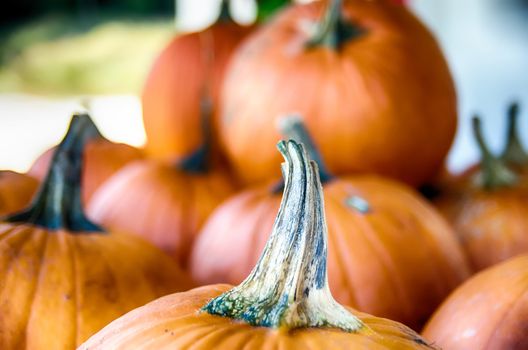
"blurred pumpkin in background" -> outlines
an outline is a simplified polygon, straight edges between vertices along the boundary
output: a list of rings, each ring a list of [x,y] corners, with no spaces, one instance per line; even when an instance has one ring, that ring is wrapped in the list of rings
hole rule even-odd
[[[338,301],[368,313],[402,322],[415,329],[419,329],[442,300],[471,273],[465,257],[453,231],[447,223],[433,208],[407,187],[394,181],[371,175],[333,176],[327,172],[300,119],[293,117],[282,121],[282,128],[287,136],[303,143],[310,150],[311,158],[318,161],[324,188],[326,215],[329,237],[329,252],[328,265],[330,286]],[[196,240],[190,262],[190,272],[198,284],[223,283],[238,284],[252,270],[267,240],[280,203],[280,193],[266,186],[247,190],[227,200],[211,215]]]
[[[92,199],[88,207],[88,216],[101,225],[115,230],[129,232],[143,237],[162,249],[183,264],[187,263],[190,248],[196,234],[212,211],[225,199],[235,191],[235,187],[227,172],[219,167],[212,166],[214,156],[211,151],[214,147],[211,135],[211,128],[210,124],[212,116],[211,104],[205,102],[202,109],[206,115],[200,118],[203,124],[200,128],[203,134],[204,143],[202,147],[182,161],[175,164],[163,163],[152,160],[142,160],[127,165],[101,186]]]
[[[165,294],[186,289],[190,281],[170,258],[148,243],[129,235],[106,232],[86,219],[82,210],[81,195],[82,158],[86,144],[99,137],[99,133],[87,115],[75,115],[65,138],[57,148],[52,160],[49,172],[36,198],[28,209],[5,218],[0,224],[0,348],[4,350],[33,349],[73,349],[109,322],[130,310]]]
[[[0,171],[0,217],[20,210],[28,206],[38,186],[38,181],[30,176],[12,171],[4,170],[6,171]]]
[[[504,160],[492,154],[483,137],[480,120],[476,116],[473,120],[473,128],[476,140],[481,153],[481,159],[480,164],[470,167],[467,171],[452,179],[449,185],[444,190],[441,196],[435,199],[435,204],[444,216],[452,223],[467,254],[473,267],[477,270],[485,268],[519,254],[528,253],[528,187],[521,177],[508,166]]]
[[[271,235],[259,261],[247,278],[237,287],[225,285],[211,285],[167,296],[135,310],[113,322],[81,346],[79,350],[114,349],[163,349],[185,350],[211,349],[222,350],[283,349],[341,350],[358,349],[433,349],[434,347],[410,329],[396,322],[361,313],[338,304],[334,299],[328,285],[326,264],[327,252],[327,232],[325,220],[322,191],[316,164],[309,159],[300,145],[290,141],[280,143],[279,147],[286,161],[284,165],[285,186],[283,199]]]
[[[425,328],[423,333],[425,337],[443,349],[450,350],[504,350],[508,349],[515,350],[528,349],[528,254],[512,259],[485,270],[474,276],[459,287],[448,297],[434,315]]]
[[[83,189],[83,203],[87,204],[98,187],[120,169],[129,162],[143,158],[142,152],[138,149],[126,144],[120,143],[114,143],[104,138],[98,130],[98,135],[86,145],[83,157],[85,164],[83,167],[82,185]],[[57,147],[53,147],[42,154],[33,164],[27,173],[43,182],[50,168],[50,165]]]
[[[220,15],[216,23],[203,31],[178,35],[172,40],[155,61],[144,86],[142,97],[143,119],[147,137],[146,151],[155,158],[173,161],[183,158],[200,148],[205,141],[201,132],[201,105],[204,98],[211,99],[213,103],[213,113],[216,113],[219,103],[220,87],[223,81],[226,65],[236,47],[253,28],[239,25],[229,16],[228,0],[222,0]],[[213,129],[213,136],[216,140],[216,133]]]
[[[274,125],[278,116],[297,112],[305,116],[307,126],[319,146],[330,170],[339,175],[354,172],[372,172],[395,178],[416,186],[423,184],[438,172],[451,145],[457,125],[457,103],[454,85],[447,64],[433,36],[405,7],[388,0],[369,1],[359,0],[331,0],[291,6],[249,37],[236,52],[228,68],[223,89],[220,120],[221,139],[227,155],[239,177],[247,183],[264,182],[279,176],[278,167],[280,160],[270,147],[281,138]]]

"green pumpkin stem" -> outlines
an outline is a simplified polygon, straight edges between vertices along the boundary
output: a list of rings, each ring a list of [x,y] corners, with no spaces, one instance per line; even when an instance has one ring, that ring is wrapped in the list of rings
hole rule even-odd
[[[342,0],[331,0],[322,20],[319,25],[314,35],[309,40],[305,46],[309,49],[319,47],[327,47],[336,50],[341,49],[344,44],[351,40],[361,36],[365,33],[365,30],[356,24],[344,19],[342,15]]]
[[[528,153],[525,151],[519,136],[518,127],[518,121],[519,107],[518,103],[513,102],[509,107],[508,114],[507,144],[503,153],[501,157],[507,164],[511,164],[515,166],[523,166],[528,165]]]
[[[517,181],[517,177],[504,163],[501,159],[492,154],[484,139],[482,132],[481,121],[479,117],[475,116],[472,120],[472,125],[474,136],[481,154],[481,169],[478,175],[477,180],[478,185],[488,190],[492,190],[500,188],[513,186]]]
[[[259,261],[246,280],[236,287],[214,299],[204,306],[203,310],[211,314],[243,321],[255,326],[286,329],[313,327],[331,327],[350,332],[357,331],[365,326],[360,320],[335,301],[328,287],[327,270],[327,229],[325,220],[322,188],[316,162],[310,161],[302,145],[292,141],[281,141],[277,146],[286,160],[282,166],[285,179],[285,188],[279,212],[270,237]]]
[[[278,127],[280,131],[286,138],[294,140],[299,143],[303,144],[310,158],[318,164],[320,178],[323,184],[331,180],[333,177],[329,171],[328,171],[323,159],[312,138],[303,122],[302,117],[296,115],[292,115],[279,119]]]
[[[83,155],[86,144],[94,139],[103,138],[91,119],[87,114],[73,115],[67,135],[58,146],[53,156],[49,171],[35,198],[29,208],[19,213],[7,217],[4,221],[18,223],[30,223],[53,230],[64,229],[73,232],[104,232],[101,228],[88,220],[83,211],[82,202],[82,189],[81,185],[83,164]]]
[[[234,22],[234,21],[231,15],[229,3],[229,0],[221,0],[220,7],[219,18],[218,16],[217,22]]]
[[[201,101],[201,121],[204,140],[203,144],[195,151],[185,158],[177,163],[177,168],[190,173],[204,173],[208,171],[210,166],[211,140],[212,136],[211,126],[212,108],[212,102],[206,93]]]

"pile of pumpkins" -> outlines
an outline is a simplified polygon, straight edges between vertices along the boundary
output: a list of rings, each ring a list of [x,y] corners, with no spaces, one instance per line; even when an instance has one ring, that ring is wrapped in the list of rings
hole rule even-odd
[[[74,115],[63,142],[42,155],[27,174],[0,171],[0,349],[268,349],[528,349],[528,157],[517,132],[519,106],[513,103],[508,110],[506,147],[499,157],[488,148],[479,117],[473,117],[473,132],[482,160],[458,176],[447,173],[444,164],[458,125],[455,87],[443,54],[430,32],[397,0],[323,0],[304,4],[287,4],[264,24],[242,27],[232,20],[224,0],[218,21],[204,31],[176,36],[156,60],[146,82],[142,97],[147,143],[143,150],[105,140],[86,111]]]

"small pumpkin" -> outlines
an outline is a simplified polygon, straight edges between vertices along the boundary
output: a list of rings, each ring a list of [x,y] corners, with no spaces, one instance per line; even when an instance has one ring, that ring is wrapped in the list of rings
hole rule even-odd
[[[30,176],[12,171],[5,170],[0,172],[0,217],[20,210],[26,207],[30,202],[38,186],[38,181]]]
[[[126,144],[111,142],[105,138],[97,130],[97,136],[86,145],[85,152],[83,158],[86,164],[83,168],[83,203],[87,204],[98,187],[116,172],[129,162],[143,158],[142,152],[138,149]],[[42,154],[33,164],[28,173],[30,175],[42,181],[44,180],[49,170],[50,165],[57,147],[53,147]],[[93,127],[96,128],[94,123]]]
[[[522,255],[487,269],[474,276],[455,290],[436,312],[425,328],[423,334],[441,348],[452,350],[503,350],[507,349],[516,350],[528,349],[528,255]]]
[[[136,307],[168,293],[183,290],[189,286],[188,279],[173,261],[157,249],[142,240],[123,234],[106,232],[85,218],[82,210],[80,185],[83,164],[82,157],[84,146],[99,135],[87,115],[78,115],[73,117],[68,133],[54,154],[49,172],[34,201],[28,209],[6,218],[0,222],[0,348],[4,350],[33,349],[73,349],[112,320]]]
[[[280,160],[270,147],[282,137],[275,127],[277,118],[286,114],[299,113],[305,116],[306,125],[321,150],[330,170],[339,175],[359,172],[376,173],[398,179],[414,186],[420,185],[431,179],[441,167],[454,138],[457,121],[455,88],[448,67],[439,47],[430,33],[405,7],[388,0],[367,1],[363,0],[331,0],[291,6],[247,38],[234,55],[228,68],[223,89],[220,120],[220,136],[227,155],[239,177],[246,183],[262,183],[279,176],[278,167]]]
[[[311,158],[318,161],[324,186],[326,213],[329,231],[329,254],[328,264],[330,285],[338,301],[369,313],[399,321],[418,330],[448,293],[469,276],[469,268],[454,233],[445,220],[429,205],[410,189],[396,182],[376,176],[364,175],[337,177],[329,173],[299,118],[287,118],[282,124],[283,130],[288,137],[302,142],[310,150]],[[280,194],[266,186],[245,191],[232,197],[215,210],[196,239],[189,266],[192,276],[199,284],[222,283],[239,284],[255,264],[269,236],[280,202]]]
[[[225,72],[225,68],[235,48],[253,28],[239,25],[229,16],[228,1],[222,0],[220,16],[216,23],[202,31],[178,35],[172,40],[155,61],[147,78],[142,95],[143,119],[147,137],[146,151],[154,157],[172,161],[185,157],[200,148],[205,141],[201,132],[201,103],[204,95],[212,100],[214,114],[219,102],[219,93]],[[213,130],[215,137],[217,132]]]
[[[521,179],[511,168],[507,166],[504,160],[492,154],[483,138],[480,120],[476,116],[473,120],[473,129],[481,154],[481,162],[453,180],[450,185],[448,191],[435,200],[435,204],[440,211],[453,225],[474,269],[480,270],[519,254],[528,253],[528,208],[526,204],[528,200],[528,188]]]
[[[204,146],[184,160],[175,164],[163,163],[152,160],[145,160],[134,162],[126,166],[100,187],[87,208],[88,216],[103,226],[135,234],[148,240],[178,260],[182,265],[186,265],[191,245],[196,234],[211,212],[225,199],[235,191],[235,187],[226,171],[212,166],[213,158],[211,151],[212,146],[209,124],[207,121],[203,126],[202,130],[206,136]],[[204,121],[210,120],[210,113],[208,117],[202,117]]]
[[[358,312],[340,305],[333,298],[327,283],[326,266],[327,242],[322,190],[316,164],[310,161],[300,145],[290,141],[280,143],[279,148],[287,161],[283,167],[286,180],[283,199],[271,236],[259,261],[246,280],[236,287],[225,285],[212,285],[164,297],[135,310],[113,322],[81,346],[79,350],[114,349],[182,349],[193,350],[214,348],[218,350],[259,349],[336,349],[433,349],[426,341],[404,325]]]

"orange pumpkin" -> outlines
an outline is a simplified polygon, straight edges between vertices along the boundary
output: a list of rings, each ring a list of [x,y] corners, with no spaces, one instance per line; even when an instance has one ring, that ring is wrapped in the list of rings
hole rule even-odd
[[[453,225],[474,269],[479,270],[497,263],[519,254],[528,253],[528,209],[526,205],[528,198],[528,188],[514,172],[506,165],[504,161],[491,153],[482,136],[479,118],[473,118],[473,125],[474,131],[482,156],[480,164],[472,167],[454,180],[446,192],[435,200],[435,204],[441,212]]]
[[[442,305],[436,312],[424,330],[424,335],[442,348],[452,350],[504,350],[509,349],[516,350],[528,349],[528,254],[509,260],[479,273],[460,286]]]
[[[305,116],[307,126],[321,150],[330,170],[339,175],[354,172],[372,172],[402,180],[412,185],[420,185],[433,177],[441,167],[455,134],[457,117],[455,89],[448,67],[435,40],[422,24],[404,7],[387,0],[368,1],[362,0],[350,0],[344,1],[333,0],[293,6],[286,10],[273,21],[248,38],[233,57],[224,83],[220,128],[222,142],[236,173],[247,183],[263,182],[279,176],[278,167],[280,160],[270,147],[281,137],[275,127],[276,119],[283,115],[297,112]],[[329,4],[323,22],[319,23],[325,4]]]
[[[324,183],[325,201],[329,232],[329,254],[328,264],[330,285],[338,301],[363,311],[402,322],[416,329],[423,325],[429,316],[448,293],[469,276],[469,270],[461,249],[452,230],[441,216],[436,213],[433,208],[407,187],[390,180],[370,175],[335,177],[327,173],[324,166],[320,166]],[[280,203],[280,194],[266,187],[245,190],[222,204],[210,217],[196,240],[189,266],[193,277],[199,284],[222,283],[237,284],[250,272],[266,242]],[[286,135],[301,141],[307,146],[311,145],[309,138],[298,119],[288,119]],[[322,163],[314,148],[310,146],[312,157]]]
[[[79,350],[114,349],[185,349],[189,350],[208,349],[224,350],[281,349],[308,349],[317,350],[336,349],[432,349],[425,340],[402,324],[368,315],[341,306],[334,300],[327,284],[326,265],[326,230],[321,185],[315,163],[309,161],[301,146],[293,142],[279,144],[286,161],[284,172],[286,179],[283,201],[270,239],[257,265],[245,281],[237,287],[222,285],[212,285],[165,297],[138,309],[113,322],[81,346]]]
[[[98,187],[116,172],[129,162],[143,158],[141,151],[129,145],[111,142],[105,138],[98,132],[98,136],[88,144],[86,146],[84,157],[86,164],[83,168],[83,203],[87,204]],[[28,173],[30,175],[42,181],[43,181],[49,170],[50,166],[56,146],[43,153],[34,163]]]
[[[57,148],[48,175],[32,205],[26,210],[6,218],[0,225],[0,349],[5,350],[32,349],[73,349],[112,320],[136,307],[168,293],[182,290],[189,285],[187,278],[169,257],[147,243],[128,235],[105,232],[85,218],[82,209],[80,189],[83,148],[87,142],[99,135],[87,115],[74,116],[67,136]]]
[[[205,137],[206,143],[202,148],[178,164],[159,163],[152,160],[137,161],[125,167],[100,187],[88,206],[88,214],[94,221],[107,227],[132,233],[145,238],[172,256],[185,266],[187,262],[190,248],[196,234],[212,211],[225,199],[234,192],[235,188],[227,172],[218,167],[212,168],[213,158],[210,151],[212,147],[210,134]],[[209,134],[210,129],[202,129],[205,134]],[[205,121],[209,120],[210,116],[201,118]]]
[[[142,95],[143,118],[147,136],[146,150],[152,156],[173,161],[185,156],[199,148],[205,141],[201,132],[201,103],[205,96],[212,100],[214,112],[218,105],[220,87],[224,77],[225,67],[234,49],[252,28],[240,26],[229,17],[228,2],[223,0],[221,15],[216,23],[203,31],[181,35],[174,38],[156,60],[148,76]]]
[[[2,216],[21,210],[29,204],[38,186],[38,181],[30,176],[12,171],[6,171],[0,171],[0,216]]]

